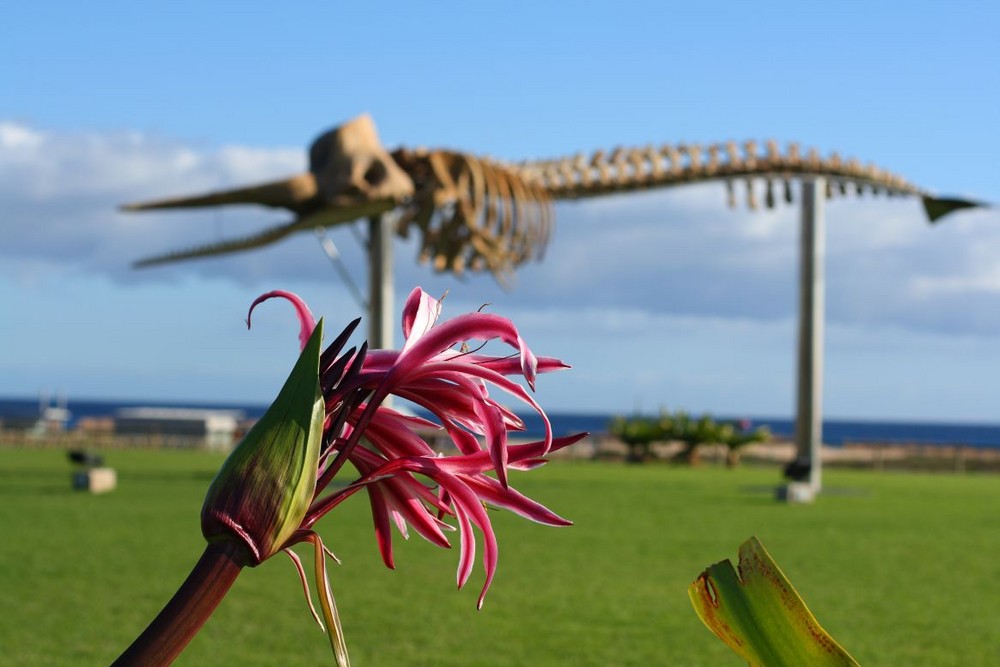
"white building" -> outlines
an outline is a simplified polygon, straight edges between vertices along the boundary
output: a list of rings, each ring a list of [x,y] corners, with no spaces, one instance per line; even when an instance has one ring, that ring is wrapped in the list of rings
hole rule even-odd
[[[116,410],[114,425],[115,433],[119,435],[138,436],[155,436],[200,444],[212,449],[229,449],[233,444],[237,434],[238,425],[243,416],[242,411],[186,408],[135,407]]]

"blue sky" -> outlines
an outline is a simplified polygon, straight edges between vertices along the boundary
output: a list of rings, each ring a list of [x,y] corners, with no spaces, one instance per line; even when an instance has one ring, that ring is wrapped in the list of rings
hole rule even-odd
[[[164,6],[38,2],[5,7],[0,49],[0,77],[0,396],[31,396],[43,388],[77,397],[267,402],[278,388],[295,354],[295,327],[288,309],[271,306],[247,333],[241,319],[256,294],[276,287],[299,291],[328,322],[345,322],[361,313],[309,234],[260,252],[136,272],[128,264],[140,256],[252,231],[281,220],[280,214],[239,208],[223,212],[126,215],[115,210],[121,202],[247,184],[304,169],[306,148],[318,133],[365,111],[373,115],[385,145],[449,147],[510,160],[653,143],[756,139],[793,140],[879,164],[933,191],[1000,202],[1000,10],[995,3],[705,3],[619,2],[466,4],[366,3],[172,3]],[[728,414],[789,415],[793,405],[797,208],[761,213],[728,210],[720,183],[557,206],[557,230],[543,262],[524,267],[508,292],[483,275],[459,281],[416,264],[413,244],[396,242],[397,297],[419,283],[436,295],[448,290],[445,315],[491,302],[494,311],[514,317],[537,352],[566,358],[575,369],[540,381],[538,398],[552,409],[608,412],[667,407]],[[867,198],[829,203],[825,411],[835,417],[1000,421],[1000,211],[965,212],[929,228],[916,201]],[[365,280],[360,249],[349,229],[332,234],[358,281]]]

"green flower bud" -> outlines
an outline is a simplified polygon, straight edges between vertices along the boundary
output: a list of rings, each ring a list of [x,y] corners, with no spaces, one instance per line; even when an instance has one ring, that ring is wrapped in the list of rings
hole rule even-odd
[[[244,543],[249,552],[251,566],[255,566],[281,550],[290,537],[298,530],[313,499],[325,413],[325,406],[319,383],[319,363],[323,325],[322,320],[315,327],[298,360],[275,401],[240,442],[222,466],[209,488],[202,510],[202,533],[209,542],[234,539]]]

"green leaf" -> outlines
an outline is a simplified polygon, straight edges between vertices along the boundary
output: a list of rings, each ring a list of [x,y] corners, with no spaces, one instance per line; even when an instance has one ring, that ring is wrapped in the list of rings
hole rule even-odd
[[[740,546],[738,574],[729,560],[714,564],[701,574],[689,587],[689,595],[696,612],[706,626],[752,666],[772,667],[808,665],[812,667],[849,666],[858,664],[818,623],[794,588],[755,536]]]

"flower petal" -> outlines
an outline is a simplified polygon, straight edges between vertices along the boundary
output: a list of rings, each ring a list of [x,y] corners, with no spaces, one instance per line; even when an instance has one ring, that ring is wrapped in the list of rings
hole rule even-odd
[[[371,485],[367,489],[371,506],[377,543],[384,563],[389,569],[395,569],[393,556],[389,518],[389,512],[381,488],[377,485]]]
[[[511,511],[525,518],[538,523],[551,526],[570,526],[572,522],[559,516],[543,505],[525,496],[510,486],[502,487],[498,481],[482,475],[461,478],[474,491],[481,501],[493,506]]]
[[[507,487],[507,463],[508,459],[507,440],[507,431],[504,424],[502,413],[487,401],[481,401],[476,403],[477,410],[484,424],[489,453],[498,479],[503,486]]]
[[[273,290],[258,297],[251,305],[249,309],[246,321],[249,329],[252,313],[256,306],[266,300],[277,297],[283,298],[291,302],[295,308],[298,317],[300,322],[300,349],[304,349],[315,327],[315,320],[305,302],[294,293],[282,290]]]
[[[405,340],[403,350],[404,352],[415,344],[436,322],[441,312],[441,302],[432,297],[420,288],[416,286],[411,292],[406,301],[402,316],[402,328]]]
[[[545,441],[551,445],[552,435],[551,425],[547,416],[541,407],[520,385],[497,373],[479,366],[463,365],[459,366],[454,362],[428,362],[413,373],[421,375],[440,375],[449,371],[456,371],[484,379],[531,406],[541,417],[545,431]]]
[[[519,351],[521,366],[521,372],[533,391],[535,377],[537,370],[537,359],[520,336],[516,328],[510,320],[493,314],[485,313],[467,313],[453,318],[434,327],[426,333],[411,347],[401,353],[393,370],[399,369],[400,373],[404,374],[454,345],[471,339],[480,340],[500,339]]]

